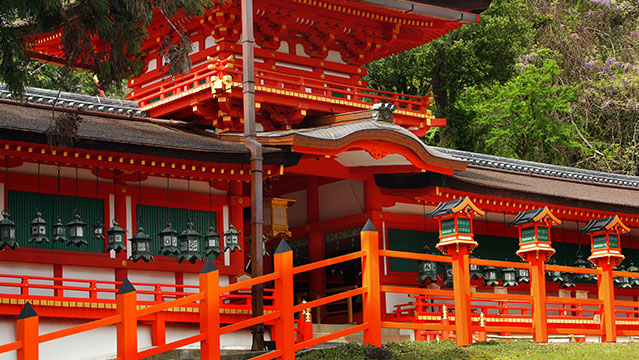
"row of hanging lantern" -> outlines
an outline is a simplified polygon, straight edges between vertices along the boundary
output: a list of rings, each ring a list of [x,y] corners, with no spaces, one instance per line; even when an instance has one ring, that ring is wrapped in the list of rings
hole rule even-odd
[[[550,246],[550,226],[563,222],[552,215],[546,207],[544,208],[520,212],[508,225],[518,227],[520,237],[518,255],[525,261],[529,253],[544,254],[546,260],[556,251]],[[479,213],[467,197],[441,203],[427,217],[440,217],[440,241],[436,247],[440,248],[456,241],[463,245],[473,248],[477,245],[472,238],[471,226],[469,222],[472,213]],[[639,268],[631,262],[627,269],[622,263],[624,258],[620,250],[620,235],[631,230],[621,223],[617,215],[609,218],[593,220],[580,232],[591,235],[593,253],[589,260],[596,262],[601,258],[614,260],[617,265],[613,270],[639,273]],[[530,282],[529,270],[523,268],[506,267],[501,269],[502,277],[500,284],[497,268],[493,266],[485,266],[482,271],[479,266],[471,263],[469,269],[471,279],[484,279],[483,286],[515,286],[524,282]],[[550,282],[559,282],[561,288],[576,287],[575,281],[590,282],[597,279],[597,275],[549,270],[545,273]],[[438,281],[437,264],[432,261],[418,261],[418,282],[424,284]],[[617,287],[624,288],[639,286],[639,278],[630,278],[626,276],[618,276],[613,279]],[[583,269],[595,269],[594,265],[583,259],[580,241],[573,267]],[[453,269],[449,264],[444,272],[442,286],[447,287],[453,285]],[[424,253],[431,254],[430,246],[424,245]],[[565,233],[562,225],[562,242],[566,244]],[[553,258],[546,262],[551,265],[557,264]]]
[[[185,230],[179,233],[173,228],[169,219],[166,226],[158,235],[160,239],[160,254],[167,256],[177,256],[179,262],[186,260],[192,263],[203,259],[200,250],[200,243],[203,238],[203,253],[205,257],[212,257],[216,259],[223,251],[220,247],[220,235],[216,232],[214,224],[209,224],[207,233],[203,236],[194,229],[194,225],[189,216]],[[77,202],[78,196],[78,171],[77,166],[75,170],[76,194],[76,207],[74,211],[72,220],[64,224],[59,213],[56,223],[52,225],[51,239],[55,242],[63,242],[69,245],[79,246],[88,245],[85,229],[88,224],[81,220]],[[40,209],[40,162],[37,166],[37,185],[38,201],[35,216],[30,223],[29,238],[28,242],[42,243],[50,241],[47,230],[48,226]],[[131,239],[131,259],[135,262],[142,259],[146,262],[153,260],[151,249],[151,237],[146,233],[140,220],[138,229]],[[16,234],[16,224],[11,218],[11,212],[5,208],[1,213],[3,218],[0,222],[0,250],[7,248],[15,249],[18,245]],[[112,250],[116,252],[125,251],[127,241],[126,230],[119,225],[117,219],[113,219],[112,225],[106,232],[108,241],[106,251]],[[225,251],[241,250],[239,242],[239,231],[230,223],[228,230],[224,232]],[[105,240],[104,224],[98,219],[93,227],[93,235],[95,240],[101,243]],[[57,169],[58,202],[57,206],[60,210],[60,165]],[[8,159],[5,157],[5,185],[8,186]],[[169,179],[167,176],[167,210],[170,204],[169,185]],[[190,177],[188,183],[188,210],[190,216]],[[98,176],[96,171],[96,199],[99,195]],[[209,185],[210,210],[212,211],[212,195]],[[117,196],[115,177],[116,173],[114,169],[114,196]],[[141,182],[139,177],[139,201],[141,201]]]
[[[88,245],[85,234],[85,228],[87,224],[81,220],[80,213],[77,202],[78,194],[78,168],[75,168],[76,196],[75,208],[73,212],[72,220],[64,224],[59,213],[58,214],[56,223],[52,225],[51,232],[51,239],[49,239],[47,222],[44,218],[40,208],[40,164],[38,161],[37,168],[37,189],[38,199],[34,217],[29,224],[29,243],[49,243],[52,241],[66,243],[67,246],[77,246]],[[12,220],[9,210],[5,209],[2,212],[3,218],[0,222],[0,250],[8,247],[14,249],[19,246],[16,237],[16,231],[17,224]],[[103,240],[102,226],[98,221],[94,227],[94,237],[98,240]],[[58,202],[57,206],[59,212],[60,206],[60,167],[58,164],[57,171]],[[8,159],[5,157],[5,181],[8,185]],[[67,230],[69,235],[67,238]]]
[[[159,254],[165,256],[176,256],[179,264],[186,260],[192,263],[203,259],[202,254],[206,257],[211,257],[215,259],[223,252],[220,246],[220,236],[217,232],[214,224],[209,224],[207,232],[203,235],[196,231],[190,215],[190,176],[187,180],[187,218],[186,229],[179,233],[173,227],[170,219],[168,219],[165,227],[158,235],[160,242]],[[144,230],[140,214],[138,214],[138,229],[131,239],[131,259],[135,262],[142,259],[146,262],[154,259],[151,252],[151,238]],[[223,234],[225,245],[224,251],[242,250],[239,244],[239,233],[231,223],[228,228]],[[167,176],[167,212],[170,212],[170,181]],[[138,179],[139,205],[142,201],[141,182],[140,175]],[[213,212],[211,187],[209,182],[209,201],[210,211]],[[119,227],[118,231],[123,237],[127,233]],[[203,239],[203,252],[201,244]]]

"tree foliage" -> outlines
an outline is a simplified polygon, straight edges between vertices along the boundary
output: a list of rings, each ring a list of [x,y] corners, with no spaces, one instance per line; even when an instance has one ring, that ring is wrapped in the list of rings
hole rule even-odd
[[[190,47],[182,28],[172,20],[175,16],[194,16],[202,13],[210,1],[202,0],[78,0],[74,1],[60,0],[3,0],[0,4],[0,77],[15,94],[22,94],[28,79],[28,72],[31,61],[29,55],[34,45],[28,41],[33,36],[62,28],[62,49],[69,67],[82,66],[97,75],[102,86],[106,88],[139,74],[143,68],[142,59],[142,46],[147,35],[146,30],[154,17],[158,16],[168,23],[174,31],[163,39],[167,54],[172,61],[168,68],[169,74],[185,73],[191,68],[188,54]],[[100,39],[99,46],[94,42],[96,38]]]
[[[479,24],[467,25],[422,47],[374,63],[369,66],[368,84],[379,89],[422,95],[430,91],[434,94],[436,115],[447,118],[447,128],[430,131],[426,140],[432,143],[461,149],[605,171],[639,175],[639,3],[635,0],[495,0],[483,15]]]

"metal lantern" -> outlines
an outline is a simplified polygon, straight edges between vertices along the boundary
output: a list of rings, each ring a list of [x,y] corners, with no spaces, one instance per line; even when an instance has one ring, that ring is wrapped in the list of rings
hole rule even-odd
[[[217,258],[221,252],[220,245],[220,235],[216,232],[214,224],[210,224],[208,228],[207,232],[204,237],[204,252],[205,256],[213,256],[214,259],[218,259]]]
[[[94,239],[98,241],[104,241],[105,237],[104,236],[104,224],[98,219],[96,219],[96,221],[94,225],[92,225],[93,229]]]
[[[583,256],[580,250],[577,253],[577,257],[575,261],[572,265],[573,267],[577,267],[583,269],[590,269],[591,267],[589,262],[583,259]],[[574,275],[574,279],[578,281],[591,281],[596,279],[596,275],[592,274],[586,274],[578,273]]]
[[[155,260],[151,253],[151,249],[150,247],[151,237],[147,234],[146,234],[144,229],[141,225],[137,230],[137,231],[130,240],[131,242],[131,258],[135,263],[139,260],[144,260],[144,262],[148,262],[151,260]]]
[[[2,212],[3,219],[0,222],[0,250],[2,250],[6,247],[10,247],[13,251],[18,245],[15,234],[16,224],[11,220],[11,216],[9,211],[5,209]]]
[[[470,263],[469,268],[469,275],[471,279],[483,279],[484,274],[483,273],[478,265]],[[476,257],[472,255],[469,257],[472,259],[476,259]]]
[[[630,272],[639,273],[639,267],[635,266],[633,262],[631,260],[630,265],[626,270],[626,271]],[[639,286],[639,278],[629,278],[629,282],[631,286],[635,286],[633,287]]]
[[[108,240],[108,245],[106,249],[107,251],[112,250],[116,251],[117,254],[122,250],[126,251],[126,231],[120,227],[116,219],[112,220],[112,227],[107,230]]]
[[[506,287],[511,286],[515,286],[519,283],[517,283],[516,275],[516,271],[513,267],[502,268],[502,286]]]
[[[43,217],[42,219],[42,214],[38,208],[36,211],[36,215],[33,219],[30,224],[31,228],[30,235],[31,233],[31,238],[29,239],[29,243],[36,241],[36,243],[41,243],[44,241],[49,242],[46,233],[46,228],[47,224]]]
[[[173,228],[171,223],[167,222],[165,227],[158,235],[160,239],[160,254],[165,256],[174,255],[179,255],[180,251],[178,247],[178,232]]]
[[[563,280],[562,273],[559,271],[556,270],[552,271],[547,271],[547,274],[550,282],[560,282]],[[548,261],[549,266],[550,265],[556,265],[556,260],[552,259]]]
[[[444,283],[443,281],[442,287],[451,288],[453,287],[453,279],[454,273],[453,275],[453,270],[452,266],[447,266],[446,269],[444,279]]]
[[[237,248],[237,250],[241,251],[241,248],[238,241],[239,237],[239,233],[234,226],[235,225],[230,224],[228,230],[224,232],[223,237],[224,235],[225,247],[224,251],[231,250],[229,251],[234,252]]]
[[[567,288],[576,287],[576,286],[573,281],[573,277],[571,273],[563,272],[565,273],[561,273],[560,288]]]
[[[420,260],[418,263],[418,274],[417,282],[423,285],[427,283],[436,282],[437,280],[437,274],[436,263],[431,261],[426,261]]]
[[[193,229],[193,224],[190,220],[187,224],[187,228],[178,236],[180,247],[180,254],[178,258],[178,262],[180,263],[185,260],[187,260],[193,264],[198,260],[202,260],[200,252],[200,240],[201,236],[200,233]]]
[[[530,278],[529,271],[528,269],[520,268],[519,267],[516,271],[517,282],[520,284],[523,283],[528,283],[530,282]]]
[[[84,245],[88,245],[88,243],[84,236],[85,232],[84,230],[87,225],[86,223],[80,220],[79,210],[75,209],[73,217],[73,220],[67,223],[66,226],[69,231],[69,236],[67,241],[67,245],[72,244],[78,246]]]
[[[417,282],[423,285],[423,284],[432,282],[436,282],[438,278],[437,267],[436,263],[432,261],[427,261],[420,260],[418,263],[418,274]],[[425,243],[423,247],[423,252],[426,254],[431,254],[432,252],[431,248]]]
[[[52,238],[54,242],[56,241],[63,242],[67,242],[66,232],[66,228],[64,224],[63,224],[60,216],[58,216],[57,219],[56,223],[52,226]]]
[[[618,288],[623,289],[632,287],[630,280],[631,279],[626,276],[617,276],[619,277],[614,277],[614,282]],[[613,270],[622,271],[627,271],[623,263],[618,266],[619,267],[613,268]]]
[[[497,270],[495,267],[491,266],[487,266],[485,267],[484,268],[484,281],[483,286],[497,286],[499,285],[499,281],[497,279]]]

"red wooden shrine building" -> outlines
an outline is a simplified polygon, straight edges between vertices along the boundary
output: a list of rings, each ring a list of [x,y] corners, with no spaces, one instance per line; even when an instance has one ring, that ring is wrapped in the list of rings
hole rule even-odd
[[[538,341],[572,338],[593,341],[625,341],[639,334],[639,269],[633,265],[639,260],[639,178],[595,172],[425,146],[419,138],[429,127],[446,125],[428,111],[432,99],[366,89],[364,64],[432,40],[478,17],[471,10],[487,8],[487,2],[460,1],[444,9],[429,1],[415,3],[363,1],[255,1],[255,97],[257,140],[264,148],[265,276],[252,279],[244,273],[250,260],[250,155],[243,142],[242,60],[239,1],[229,0],[196,19],[175,19],[191,34],[193,71],[188,75],[166,78],[158,49],[165,36],[173,36],[168,24],[157,21],[145,46],[145,73],[129,82],[132,91],[125,101],[30,88],[21,103],[0,88],[0,202],[6,210],[0,223],[0,327],[0,356],[8,358],[94,358],[99,357],[140,358],[178,347],[201,347],[203,358],[217,358],[221,351],[250,348],[250,326],[262,321],[277,349],[262,356],[291,358],[296,350],[361,331],[365,342],[379,346],[383,328],[393,328],[415,340],[450,339],[461,345],[491,337],[532,337]],[[64,148],[47,145],[54,103],[56,116],[81,119],[76,138]],[[38,37],[35,58],[61,63],[60,31]],[[265,283],[264,315],[252,319],[250,286]],[[352,324],[329,335],[312,334],[310,323]]]

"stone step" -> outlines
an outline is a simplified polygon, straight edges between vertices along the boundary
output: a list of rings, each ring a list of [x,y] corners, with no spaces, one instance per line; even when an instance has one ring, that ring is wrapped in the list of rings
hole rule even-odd
[[[313,324],[313,333],[331,333],[349,328],[355,325],[347,324]],[[382,335],[396,335],[400,334],[400,329],[382,328]]]
[[[313,324],[313,337],[316,338],[322,336],[331,334],[337,331],[343,330],[353,326],[354,325],[342,324]],[[382,331],[382,343],[394,342],[398,342],[411,339],[410,335],[405,335],[401,334],[400,329],[392,329],[384,328]],[[330,341],[338,343],[363,343],[363,332],[360,332],[337,338]]]

